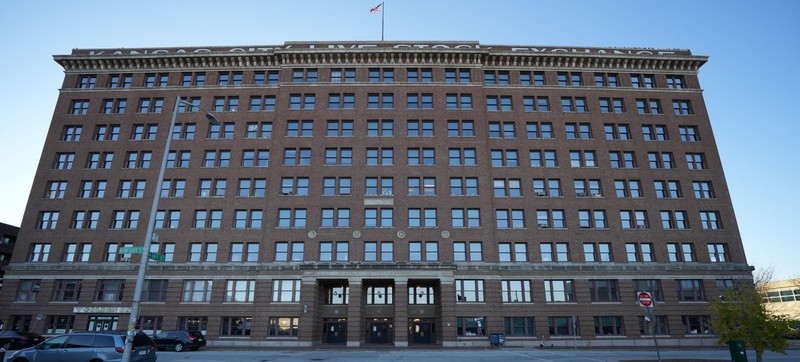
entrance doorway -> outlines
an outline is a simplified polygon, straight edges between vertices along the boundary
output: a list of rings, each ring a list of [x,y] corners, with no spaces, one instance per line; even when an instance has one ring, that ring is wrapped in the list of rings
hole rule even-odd
[[[436,343],[435,332],[435,319],[409,319],[409,342],[412,344],[432,344]]]
[[[325,332],[325,343],[330,344],[346,344],[347,340],[347,320],[343,318],[341,319],[326,319],[324,324]]]
[[[103,331],[113,331],[117,330],[119,318],[118,316],[89,316],[87,328],[87,331],[92,331],[96,332]]]
[[[391,319],[383,318],[376,318],[374,319],[368,319],[366,324],[367,330],[366,339],[366,343],[371,344],[387,344],[391,343],[393,334],[393,324]]]

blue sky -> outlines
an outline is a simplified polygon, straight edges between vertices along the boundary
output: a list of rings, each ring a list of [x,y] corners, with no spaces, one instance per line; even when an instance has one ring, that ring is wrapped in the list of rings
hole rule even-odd
[[[795,107],[800,97],[800,1],[746,1],[724,0],[617,1],[453,0],[387,0],[385,7],[385,40],[473,40],[488,44],[689,48],[694,54],[711,56],[709,62],[701,69],[700,78],[750,264],[759,268],[774,267],[776,278],[800,277],[800,243],[793,222],[800,222],[800,172],[793,155],[800,130],[800,117]],[[62,69],[51,59],[53,54],[69,54],[72,48],[117,48],[231,45],[274,45],[289,41],[316,40],[380,40],[381,15],[368,12],[379,0],[205,1],[119,1],[5,0],[0,3],[0,31],[4,53],[0,60],[0,105],[3,130],[0,135],[0,222],[19,226],[63,77]]]

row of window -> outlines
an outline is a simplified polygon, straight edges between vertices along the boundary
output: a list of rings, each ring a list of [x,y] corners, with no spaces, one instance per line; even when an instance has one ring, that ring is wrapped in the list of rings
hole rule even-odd
[[[365,121],[366,128],[363,134],[367,137],[395,137],[395,121],[390,119],[373,119]],[[405,121],[406,137],[435,137],[436,121],[427,119],[414,119]],[[564,126],[564,139],[573,140],[588,140],[595,139],[595,131],[590,123],[566,122]],[[516,139],[518,134],[516,122],[512,121],[487,123],[488,136],[492,139]],[[355,137],[355,120],[327,120],[325,137]],[[313,137],[314,120],[286,120],[284,137]],[[525,126],[525,136],[529,139],[555,139],[555,134],[552,122],[527,122]],[[447,137],[476,137],[475,122],[471,120],[447,120]],[[603,128],[604,140],[633,140],[631,125],[624,123],[604,123]],[[247,122],[244,139],[271,139],[273,134],[273,122]],[[132,141],[157,140],[158,123],[149,124],[132,124],[128,139]],[[669,141],[670,137],[667,125],[657,124],[642,124],[641,129],[641,138],[646,141]],[[235,139],[235,123],[209,125],[206,139]],[[97,141],[117,141],[120,136],[120,125],[96,125],[92,140]],[[196,123],[178,123],[172,131],[172,140],[194,140],[197,129]],[[63,128],[60,140],[64,142],[79,142],[83,131],[83,125],[68,125]],[[680,142],[700,142],[699,132],[696,126],[678,126]]]
[[[317,255],[306,256],[305,243],[297,241],[293,242],[274,242],[273,262],[301,262],[305,261],[342,262],[352,261],[349,241],[320,241]],[[366,241],[358,245],[363,247],[363,261],[372,262],[396,261],[395,242],[389,241]],[[484,262],[484,243],[480,241],[453,241],[451,262]],[[501,242],[497,244],[497,261],[502,263],[511,262],[515,263],[534,262],[525,242]],[[569,243],[546,243],[539,243],[539,260],[544,263],[563,263],[578,262],[569,249]],[[267,259],[266,253],[262,253],[258,242],[247,243],[233,242],[228,251],[228,262],[258,262],[262,259]],[[408,250],[407,261],[441,261],[438,241],[409,241],[407,245]],[[185,262],[217,262],[221,247],[215,242],[207,243],[189,243]],[[611,243],[594,243],[588,242],[582,244],[583,262],[594,263],[616,262]],[[630,263],[649,263],[657,261],[653,243],[625,243],[625,260]],[[668,262],[698,262],[694,243],[666,243]],[[63,245],[61,262],[90,262],[92,243],[67,243]],[[707,243],[708,262],[716,263],[731,262],[727,243]],[[133,246],[128,244],[107,243],[102,260],[106,262],[124,262],[130,260],[131,254],[121,253],[119,248]],[[50,256],[51,243],[35,243],[30,246],[28,262],[47,262]],[[163,254],[167,263],[175,261],[176,243],[164,243],[160,245],[153,245],[151,252]]]
[[[245,72],[241,71],[227,71],[213,72],[210,81],[220,86],[265,85],[276,85],[281,82],[300,83],[316,83],[320,82],[343,83],[365,82],[376,83],[390,83],[394,82],[421,83],[443,82],[448,83],[467,83],[478,81],[470,68],[447,68],[443,70],[431,68],[405,68],[405,78],[395,77],[395,68],[337,68],[323,69],[322,79],[318,68],[292,68],[290,75],[286,71],[283,80],[279,70]],[[505,70],[484,70],[482,82],[486,85],[519,85],[538,86],[553,85],[578,87],[583,86],[649,88],[663,87],[671,89],[686,89],[686,82],[683,75],[665,75],[663,79],[651,74],[625,74],[624,80],[618,73],[605,73],[601,72],[589,73],[560,71],[556,72],[534,71],[524,70],[517,72]],[[180,74],[179,83],[170,83],[170,73],[146,73],[140,78],[137,73],[137,85],[147,88],[175,86],[188,87],[206,87],[207,72],[185,72]],[[101,84],[108,88],[131,88],[135,76],[131,73],[101,75]],[[90,74],[78,76],[76,87],[82,89],[94,89],[98,84],[98,75]],[[584,79],[593,75],[592,82]]]
[[[356,109],[356,93],[329,93],[327,105],[327,110]],[[447,93],[445,97],[445,108],[451,110],[473,110],[473,96],[467,93]],[[317,105],[315,93],[290,94],[287,106],[289,110],[315,110]],[[406,98],[406,109],[434,109],[434,93],[407,93]],[[366,109],[395,109],[394,93],[368,93],[367,98]],[[590,111],[586,97],[560,97],[560,110],[565,113],[586,113]],[[486,95],[486,111],[514,111],[513,95]],[[551,112],[550,99],[546,96],[522,96],[522,105],[525,112]],[[240,98],[236,96],[214,97],[211,109],[216,112],[236,112],[240,110]],[[664,114],[660,99],[652,98],[636,98],[635,102],[637,114]],[[274,95],[266,96],[251,96],[248,110],[252,112],[267,111],[276,111],[276,99]],[[140,98],[136,110],[137,114],[160,113],[164,112],[164,98]],[[627,112],[623,98],[601,98],[597,101],[600,113],[611,113],[622,114]],[[103,99],[99,110],[100,114],[124,114],[127,108],[127,99]],[[73,115],[89,115],[90,99],[78,99],[71,102],[69,113]],[[690,100],[672,100],[673,114],[678,115],[687,115],[694,114]],[[200,104],[200,97],[194,97],[189,99],[193,106],[180,105],[179,112],[198,112]]]
[[[367,166],[395,166],[395,149],[391,147],[365,147],[363,154],[363,164]],[[452,147],[447,149],[447,158],[448,166],[478,166],[479,149],[470,147]],[[407,166],[435,166],[437,157],[435,147],[406,147],[405,162]],[[326,147],[324,150],[323,165],[332,166],[352,166],[356,156],[352,147]],[[490,149],[488,153],[492,167],[521,167],[520,151],[516,149]],[[312,166],[312,148],[287,147],[283,149],[282,166]],[[231,168],[232,151],[228,149],[204,150],[201,167],[206,168]],[[554,168],[560,165],[557,155],[557,150],[528,150],[528,165],[535,168]],[[616,169],[634,169],[640,167],[635,151],[608,151],[609,167]],[[569,150],[569,165],[573,168],[598,168],[599,164],[596,150]],[[269,167],[270,149],[241,150],[240,167]],[[677,169],[677,163],[673,152],[646,152],[647,164],[650,169]],[[152,151],[127,151],[122,168],[128,169],[149,168],[152,160]],[[83,166],[87,169],[111,169],[113,165],[114,152],[89,152]],[[167,155],[167,168],[189,168],[192,150],[174,150]],[[684,157],[688,170],[700,170],[709,169],[705,153],[699,152],[685,152]],[[55,170],[70,170],[75,166],[75,152],[57,152],[55,156],[51,168]]]

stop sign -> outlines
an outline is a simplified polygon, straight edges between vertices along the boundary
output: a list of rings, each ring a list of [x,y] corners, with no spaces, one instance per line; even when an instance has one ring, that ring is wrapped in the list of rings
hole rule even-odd
[[[653,301],[650,293],[648,292],[639,292],[638,295],[638,302],[640,306],[645,307],[652,307],[653,305]]]

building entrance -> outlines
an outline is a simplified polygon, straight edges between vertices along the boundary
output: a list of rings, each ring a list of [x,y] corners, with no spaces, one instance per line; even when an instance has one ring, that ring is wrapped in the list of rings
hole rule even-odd
[[[117,330],[119,317],[115,316],[90,316],[88,320],[87,331],[92,331],[96,332],[101,331],[112,331]]]
[[[346,344],[347,340],[347,319],[326,319],[324,324],[325,332],[325,343],[330,344]]]
[[[391,343],[393,334],[393,324],[391,319],[379,318],[374,319],[368,319],[366,324],[367,330],[366,339],[366,343],[371,344],[387,344]]]
[[[435,319],[409,319],[409,342],[412,344],[432,344],[436,343],[435,332]]]

